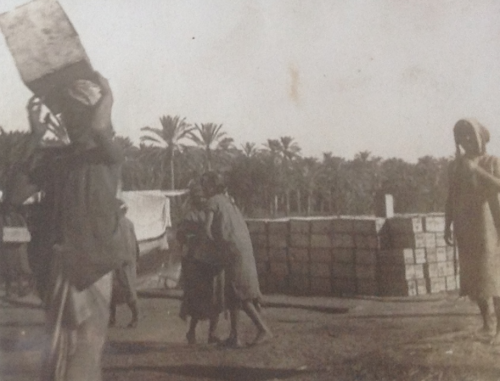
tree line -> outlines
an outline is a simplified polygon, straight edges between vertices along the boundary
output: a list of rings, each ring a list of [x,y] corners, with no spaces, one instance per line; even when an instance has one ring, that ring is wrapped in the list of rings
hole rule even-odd
[[[125,154],[122,176],[124,190],[181,189],[186,188],[190,180],[209,170],[216,170],[224,174],[228,187],[228,191],[248,217],[261,217],[301,215],[371,215],[375,212],[377,196],[391,193],[395,199],[395,213],[426,213],[443,211],[447,192],[447,169],[452,158],[421,157],[416,163],[410,163],[398,158],[384,159],[373,155],[368,151],[359,152],[351,160],[337,156],[330,152],[324,153],[321,158],[303,156],[299,145],[292,137],[286,136],[268,140],[260,146],[252,142],[237,147],[220,124],[209,123],[191,124],[179,116],[162,116],[157,127],[143,127],[139,144],[134,144],[128,137],[116,136],[115,140],[121,147]],[[7,185],[9,173],[18,161],[22,146],[28,134],[20,131],[7,132],[0,128],[0,185],[3,190]]]

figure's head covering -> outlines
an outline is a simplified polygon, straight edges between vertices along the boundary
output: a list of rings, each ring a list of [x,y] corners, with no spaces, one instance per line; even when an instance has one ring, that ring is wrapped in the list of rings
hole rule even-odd
[[[89,80],[81,79],[73,82],[67,90],[68,95],[73,99],[76,100],[86,106],[93,107],[100,99],[102,94],[99,85]]]
[[[89,80],[81,79],[75,81],[66,89],[65,106],[62,113],[64,121],[72,142],[89,142],[92,147],[94,143],[88,130],[92,117],[94,111],[93,107],[99,102],[102,97],[102,92],[99,85]],[[111,124],[105,132],[112,138],[114,134],[113,126]]]
[[[486,145],[490,139],[490,134],[486,127],[485,127],[476,120],[472,118],[468,118],[466,119],[462,119],[457,122],[454,127],[454,135],[457,152],[459,152],[459,143],[460,137],[472,131],[475,138],[478,149],[478,153],[482,155],[486,153]]]
[[[217,193],[222,193],[226,190],[226,186],[223,175],[219,173],[214,171],[208,171],[203,174],[201,179],[201,183],[203,188],[207,188]]]
[[[195,197],[203,197],[203,192],[202,187],[200,181],[196,179],[193,179],[189,181],[188,185],[189,193],[192,198]]]

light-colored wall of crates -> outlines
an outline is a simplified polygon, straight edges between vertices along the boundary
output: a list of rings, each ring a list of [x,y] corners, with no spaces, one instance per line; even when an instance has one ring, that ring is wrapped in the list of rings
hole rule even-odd
[[[457,253],[455,247],[447,246],[444,240],[444,215],[440,214],[425,215],[401,215],[390,218],[362,217],[331,217],[275,219],[271,220],[253,219],[247,221],[252,240],[262,290],[266,293],[289,293],[299,295],[335,295],[412,296],[456,290],[459,286]]]

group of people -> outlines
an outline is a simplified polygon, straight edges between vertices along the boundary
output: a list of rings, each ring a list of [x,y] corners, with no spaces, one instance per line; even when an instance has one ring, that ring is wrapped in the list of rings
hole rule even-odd
[[[117,198],[123,155],[113,141],[114,132],[111,117],[113,98],[108,81],[97,72],[93,80],[78,80],[63,90],[58,113],[72,143],[59,147],[45,147],[42,140],[48,128],[42,117],[43,100],[33,97],[27,106],[31,132],[23,157],[6,192],[5,202],[15,208],[36,192],[43,192],[42,200],[32,212],[28,253],[38,292],[45,305],[49,338],[43,364],[42,380],[102,380],[100,362],[108,325],[115,323],[114,312],[110,317],[110,309],[122,300],[128,303],[133,314],[130,326],[136,326],[138,319],[137,296],[132,289],[112,301],[112,273],[122,271],[114,277],[117,282],[132,284],[138,250],[132,224],[125,217],[125,206]],[[221,175],[209,171],[190,184],[190,210],[178,228],[177,237],[185,248],[182,265],[184,292],[180,315],[183,319],[191,318],[186,338],[191,345],[196,342],[196,328],[199,320],[209,320],[208,342],[235,348],[243,346],[239,333],[240,312],[244,311],[258,329],[251,346],[270,340],[274,336],[260,314],[261,295],[251,240],[244,218],[227,191]],[[500,342],[500,159],[486,154],[485,146],[489,139],[489,132],[476,121],[463,119],[455,124],[456,158],[450,168],[445,237],[448,243],[458,245],[460,265],[461,293],[477,301],[483,320],[483,331],[492,335],[494,341]],[[218,338],[217,331],[219,316],[227,310],[230,314],[230,334],[224,341]],[[491,304],[496,315],[496,335],[491,310]]]
[[[214,172],[207,172],[198,180],[193,180],[189,186],[191,204],[191,208],[177,230],[177,238],[186,249],[182,264],[182,278],[184,286],[184,295],[180,314],[182,318],[191,317],[189,328],[186,337],[190,344],[196,343],[196,325],[201,320],[209,320],[208,343],[215,343],[229,347],[238,348],[242,346],[238,331],[241,309],[245,312],[257,328],[257,333],[250,345],[258,345],[271,339],[273,335],[260,314],[260,306],[261,294],[250,235],[245,221],[234,201],[228,194],[222,176]],[[220,314],[227,309],[229,311],[230,323],[230,334],[224,341],[219,339],[216,332]]]
[[[31,131],[23,153],[5,192],[4,204],[15,210],[34,194],[41,194],[41,201],[34,204],[30,213],[28,254],[29,266],[46,313],[47,343],[44,353],[41,379],[45,381],[74,380],[98,381],[102,379],[100,363],[108,326],[115,324],[116,304],[128,303],[132,313],[131,327],[137,326],[138,316],[137,295],[133,286],[135,279],[135,265],[139,252],[132,222],[125,217],[126,207],[117,197],[124,155],[113,140],[114,132],[111,120],[113,97],[108,81],[97,72],[92,80],[78,80],[62,89],[56,109],[52,109],[66,132],[70,144],[56,146],[44,144],[44,138],[49,128],[47,118],[43,116],[44,100],[33,96],[28,103],[28,115]],[[196,186],[191,186],[192,209],[179,229],[178,238],[188,247],[183,266],[186,289],[182,310],[183,317],[192,316],[187,338],[190,344],[196,341],[195,331],[198,320],[210,319],[209,342],[234,347],[242,346],[238,333],[240,309],[244,311],[257,326],[257,334],[252,344],[256,345],[270,339],[272,334],[260,315],[260,291],[249,233],[242,215],[232,199],[226,194],[224,184],[215,172],[204,174]],[[229,310],[231,326],[229,337],[222,342],[215,334],[220,313]]]

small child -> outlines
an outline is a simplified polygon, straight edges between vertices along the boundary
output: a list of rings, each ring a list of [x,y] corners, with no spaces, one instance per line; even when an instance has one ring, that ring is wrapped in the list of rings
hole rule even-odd
[[[201,182],[203,190],[207,199],[207,219],[205,228],[207,236],[213,240],[224,265],[226,279],[225,284],[225,293],[226,301],[230,314],[230,334],[224,345],[236,348],[242,346],[238,336],[239,312],[241,308],[250,318],[258,330],[256,337],[250,345],[255,345],[263,343],[271,339],[273,335],[263,320],[260,314],[260,303],[261,295],[253,249],[247,225],[240,211],[233,201],[226,193],[226,188],[221,176],[214,172],[207,172],[202,177]]]
[[[119,201],[120,205],[120,222],[119,220],[120,229],[123,229],[123,235],[127,241],[127,259],[123,266],[115,270],[113,276],[113,285],[111,302],[110,307],[110,315],[109,326],[114,326],[116,322],[116,309],[117,305],[125,303],[127,304],[132,314],[132,318],[127,327],[130,328],[136,328],[138,324],[138,300],[135,283],[136,283],[136,264],[139,257],[139,248],[135,232],[133,223],[126,217],[127,207],[122,201]]]

